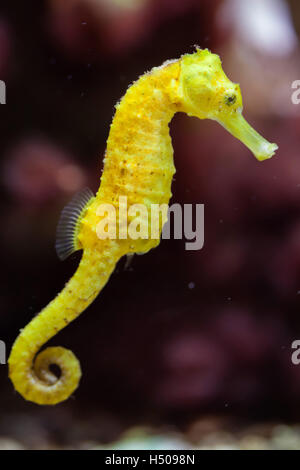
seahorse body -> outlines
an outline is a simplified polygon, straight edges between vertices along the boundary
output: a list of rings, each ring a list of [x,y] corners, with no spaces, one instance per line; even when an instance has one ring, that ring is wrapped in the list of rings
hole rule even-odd
[[[41,311],[21,332],[14,344],[9,359],[9,374],[16,390],[26,399],[39,404],[55,404],[68,398],[77,387],[81,376],[80,364],[72,352],[60,347],[47,348],[37,355],[41,347],[60,330],[77,317],[95,298],[107,282],[119,259],[128,253],[145,253],[159,244],[159,237],[151,238],[150,229],[154,221],[149,218],[148,235],[137,239],[121,237],[119,230],[115,239],[100,239],[96,228],[105,215],[99,215],[99,205],[112,204],[118,216],[121,212],[119,196],[126,196],[128,207],[133,204],[142,204],[150,209],[153,204],[168,204],[171,194],[171,183],[175,171],[171,139],[169,133],[169,123],[176,112],[183,112],[201,119],[209,118],[217,121],[252,150],[258,160],[270,158],[278,147],[268,142],[253,130],[242,117],[242,100],[239,85],[232,83],[223,72],[220,58],[206,50],[197,49],[196,53],[183,55],[180,59],[168,62],[144,75],[130,87],[120,103],[116,105],[116,112],[110,129],[100,186],[96,196],[91,198],[73,221],[74,229],[72,250],[83,250],[82,258],[77,270],[60,294]],[[51,364],[59,365],[61,373],[59,378],[50,369]],[[159,222],[159,236],[166,219],[164,215]],[[69,217],[70,207],[64,217]],[[64,245],[59,245],[59,249],[65,250]],[[123,223],[128,225],[130,218]]]

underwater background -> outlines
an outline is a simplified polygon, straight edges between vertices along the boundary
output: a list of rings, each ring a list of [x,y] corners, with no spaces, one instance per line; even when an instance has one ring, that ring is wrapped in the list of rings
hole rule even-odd
[[[185,251],[185,240],[162,240],[158,248],[141,257],[136,257],[127,271],[122,260],[104,290],[89,309],[48,343],[70,348],[80,360],[83,371],[82,382],[71,399],[54,407],[41,407],[25,401],[13,389],[6,365],[0,365],[0,448],[100,448],[106,446],[141,448],[199,447],[212,448],[300,448],[300,366],[292,364],[292,342],[300,338],[300,105],[292,104],[292,83],[300,78],[300,3],[294,0],[116,0],[30,0],[26,2],[4,2],[0,3],[0,80],[6,81],[6,104],[0,108],[0,192],[1,259],[0,338],[7,344],[7,355],[19,331],[61,290],[78,266],[80,252],[60,263],[54,250],[56,226],[61,210],[76,191],[88,185],[94,192],[98,189],[106,142],[116,103],[133,81],[154,66],[194,50],[194,44],[220,54],[226,74],[241,85],[246,119],[266,138],[280,147],[273,159],[259,164],[246,148],[215,123],[177,114],[170,125],[176,170],[172,202],[205,204],[205,245],[201,251]]]

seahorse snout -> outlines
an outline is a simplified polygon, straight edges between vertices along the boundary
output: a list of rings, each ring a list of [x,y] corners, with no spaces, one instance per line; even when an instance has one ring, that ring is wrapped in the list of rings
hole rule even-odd
[[[276,144],[269,142],[253,129],[244,118],[240,112],[233,113],[234,114],[217,119],[216,120],[229,132],[235,137],[243,143],[254,155],[258,161],[262,161],[271,158],[275,153],[278,148]]]

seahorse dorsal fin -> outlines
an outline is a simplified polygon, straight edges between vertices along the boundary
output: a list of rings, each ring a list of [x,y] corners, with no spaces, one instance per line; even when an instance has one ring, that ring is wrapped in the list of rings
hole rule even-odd
[[[78,224],[82,216],[84,210],[88,205],[90,201],[94,196],[92,192],[89,188],[82,189],[74,195],[72,199],[63,209],[57,226],[55,247],[58,256],[61,260],[65,260],[68,256],[77,250],[76,243],[76,239]]]

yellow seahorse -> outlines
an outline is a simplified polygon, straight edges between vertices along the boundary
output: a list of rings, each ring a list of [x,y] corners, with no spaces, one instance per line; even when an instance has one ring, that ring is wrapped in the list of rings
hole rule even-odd
[[[81,376],[80,364],[72,352],[60,347],[50,347],[37,354],[41,347],[60,330],[77,317],[96,297],[108,280],[118,261],[124,254],[143,253],[158,245],[159,238],[146,237],[137,239],[121,236],[119,228],[114,239],[99,236],[97,228],[105,218],[99,207],[103,204],[113,206],[117,214],[122,215],[118,196],[127,196],[127,205],[142,204],[148,208],[153,204],[168,204],[171,194],[171,184],[174,173],[173,152],[169,130],[169,123],[176,112],[181,112],[203,119],[209,118],[218,122],[247,146],[259,161],[272,157],[278,147],[266,141],[242,117],[242,99],[239,85],[231,82],[224,73],[219,56],[207,50],[197,49],[195,53],[183,55],[179,60],[169,61],[145,74],[129,88],[122,100],[116,106],[116,111],[109,133],[100,187],[95,197],[88,190],[76,196],[63,212],[58,227],[56,248],[59,257],[63,259],[76,250],[84,250],[78,269],[59,295],[46,306],[20,333],[13,346],[9,359],[9,374],[16,390],[26,399],[39,404],[55,404],[68,398],[77,387]],[[49,368],[54,363],[60,368],[60,377],[56,376]],[[164,216],[159,223],[159,235],[166,220]],[[129,224],[129,219],[123,219],[123,230]]]

